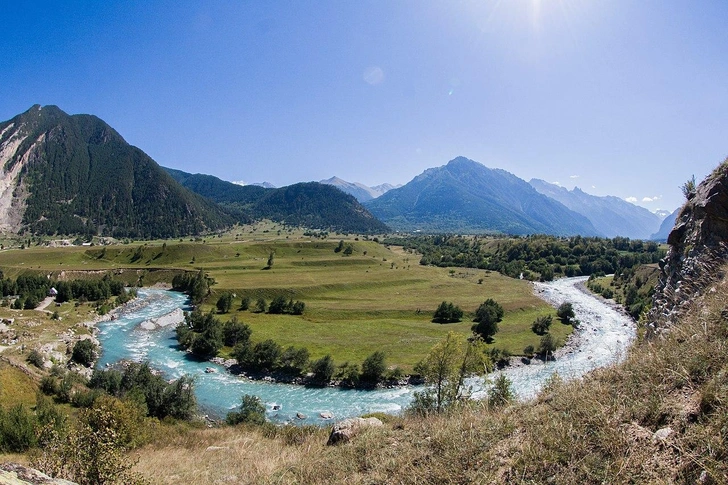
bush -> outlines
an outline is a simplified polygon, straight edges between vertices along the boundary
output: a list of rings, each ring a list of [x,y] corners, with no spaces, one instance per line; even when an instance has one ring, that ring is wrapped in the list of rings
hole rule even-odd
[[[541,338],[538,349],[538,353],[547,359],[549,353],[552,353],[556,348],[556,342],[554,338],[551,334],[546,334]]]
[[[318,383],[325,384],[331,381],[335,371],[335,367],[331,355],[327,355],[313,362],[311,366],[311,370],[313,374],[313,380]]]
[[[443,301],[438,307],[434,313],[433,318],[433,322],[438,323],[450,323],[457,322],[461,321],[463,315],[463,311],[452,303]]]
[[[248,296],[244,296],[241,300],[240,310],[243,311],[247,311],[250,307],[251,302],[251,298]]]
[[[245,394],[247,395],[242,396],[241,403],[239,410],[228,413],[226,417],[226,423],[230,425],[236,425],[242,423],[247,423],[261,425],[265,423],[265,408],[260,400],[257,396]]]
[[[36,435],[37,421],[35,416],[21,404],[12,408],[7,412],[0,410],[0,449],[5,452],[22,452],[36,445]]]
[[[542,335],[546,334],[549,330],[550,326],[552,322],[552,317],[550,314],[545,316],[539,316],[532,324],[532,331],[538,335]]]
[[[512,388],[512,382],[502,373],[494,379],[493,385],[488,391],[488,402],[490,406],[499,407],[507,404],[511,402],[515,399],[515,394]]]
[[[290,346],[283,351],[280,360],[280,364],[283,370],[291,374],[299,375],[303,373],[308,365],[309,361],[309,351],[305,348],[298,348]]]
[[[275,369],[279,362],[282,354],[282,350],[281,346],[271,339],[268,339],[258,343],[253,347],[249,364],[256,369],[269,371]]]
[[[71,360],[86,367],[90,367],[96,358],[96,354],[97,346],[89,339],[85,339],[79,341],[74,345]]]
[[[376,351],[366,358],[362,364],[361,380],[366,382],[375,384],[381,381],[386,370],[385,355],[383,351]]]
[[[476,311],[474,322],[478,322],[470,328],[475,334],[480,336],[487,342],[492,341],[492,337],[498,332],[498,327],[497,323],[502,320],[504,313],[502,306],[492,299],[489,299],[482,303]]]
[[[232,307],[233,298],[231,292],[224,292],[218,299],[216,305],[217,309],[219,313],[228,313]]]
[[[248,342],[252,332],[249,325],[238,321],[236,317],[234,317],[223,325],[223,330],[224,342],[226,346],[233,347],[240,343]]]
[[[575,312],[574,312],[572,304],[568,302],[563,302],[558,308],[556,314],[559,319],[565,324],[569,324],[571,319],[575,317]]]
[[[42,368],[43,366],[44,360],[42,355],[38,350],[34,349],[28,354],[27,361],[38,368]]]

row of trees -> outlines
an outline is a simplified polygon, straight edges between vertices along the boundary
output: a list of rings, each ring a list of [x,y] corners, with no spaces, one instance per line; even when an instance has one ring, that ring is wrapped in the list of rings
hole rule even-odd
[[[641,264],[656,263],[666,254],[655,242],[636,240],[622,237],[608,238],[584,237],[578,236],[567,238],[541,235],[500,239],[482,236],[471,237],[447,235],[417,236],[387,238],[383,243],[403,246],[407,250],[413,250],[422,254],[420,264],[444,267],[458,266],[492,270],[516,278],[549,280],[558,275],[575,276],[597,274],[617,273]]]
[[[491,341],[493,336],[498,330],[498,323],[502,320],[504,313],[502,306],[492,299],[488,299],[475,310],[475,316],[473,320],[475,323],[472,327],[472,331],[487,342]],[[450,302],[443,301],[434,312],[433,317],[433,322],[438,323],[451,323],[461,321],[464,314],[463,310],[459,307]]]
[[[264,298],[258,298],[253,309],[257,312],[262,313],[267,312],[271,314],[279,314],[302,315],[305,309],[305,303],[301,301],[295,301],[292,299],[286,299],[283,295],[277,296],[268,304]],[[223,314],[231,311],[234,303],[234,295],[230,292],[225,292],[217,299],[216,306],[218,312]],[[249,296],[242,296],[241,303],[239,309],[243,311],[250,309],[252,301]]]

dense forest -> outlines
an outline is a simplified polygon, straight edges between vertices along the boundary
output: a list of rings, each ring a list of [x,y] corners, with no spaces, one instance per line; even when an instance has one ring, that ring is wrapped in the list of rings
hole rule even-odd
[[[624,270],[643,264],[656,263],[665,256],[665,251],[652,241],[631,240],[623,237],[605,238],[575,236],[566,238],[540,235],[514,238],[472,237],[449,235],[393,237],[381,241],[386,244],[403,246],[405,250],[415,251],[422,254],[420,264],[444,267],[466,267],[497,271],[510,277],[548,281],[559,275],[570,276],[618,274]]]

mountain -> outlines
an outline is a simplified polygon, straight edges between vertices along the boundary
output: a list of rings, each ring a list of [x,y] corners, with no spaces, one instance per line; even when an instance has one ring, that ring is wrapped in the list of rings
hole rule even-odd
[[[654,213],[662,220],[664,221],[665,218],[671,215],[671,212],[667,210],[661,209],[657,209]]]
[[[463,157],[458,157],[444,166],[427,170],[402,187],[392,190],[364,205],[375,215],[396,230],[411,231],[476,233],[495,232],[520,235],[540,233],[559,235],[599,235],[599,233],[585,217],[570,210],[560,203],[539,193],[525,181],[504,170],[487,168],[481,164]]]
[[[674,228],[675,224],[680,208],[678,208],[672,213],[665,217],[660,226],[658,231],[649,237],[650,240],[661,241],[667,241],[670,231]]]
[[[242,186],[250,185],[263,187],[266,188],[276,188],[276,186],[268,182],[257,182],[251,183],[249,184],[241,180],[242,181],[232,181],[231,183]]]
[[[600,197],[587,194],[577,187],[570,191],[563,187],[537,179],[532,179],[529,183],[539,192],[560,202],[570,209],[588,218],[597,230],[608,237],[622,236],[637,239],[646,239],[658,229],[661,221],[660,217],[646,209],[632,204],[617,197],[611,196]]]
[[[180,184],[198,194],[220,204],[230,213],[243,221],[265,218],[294,225],[341,232],[380,233],[388,232],[389,228],[370,213],[353,197],[332,186],[315,182],[301,183],[275,189],[270,189],[252,185],[243,186],[222,180],[210,175],[190,174],[178,170],[166,169]]]
[[[329,179],[320,181],[320,183],[334,186],[345,192],[354,196],[358,201],[363,203],[376,198],[396,187],[386,183],[371,187],[365,185],[357,182],[348,182],[335,176]]]
[[[102,120],[92,115],[68,115],[57,107],[35,105],[28,111],[0,124],[0,230],[15,232],[22,231],[45,234],[98,234],[137,238],[174,237],[221,229],[231,225],[234,220],[217,206],[180,186],[153,160],[141,150],[128,144],[117,132]]]

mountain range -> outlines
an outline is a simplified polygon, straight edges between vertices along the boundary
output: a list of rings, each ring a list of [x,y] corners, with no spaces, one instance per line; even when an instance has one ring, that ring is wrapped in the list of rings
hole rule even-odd
[[[611,196],[600,197],[588,194],[577,187],[570,191],[563,187],[537,179],[532,179],[529,183],[539,192],[558,201],[570,209],[586,217],[594,226],[598,232],[608,237],[620,236],[638,239],[646,239],[659,229],[662,220],[659,216],[642,207],[630,203],[617,197]]]
[[[348,182],[335,176],[329,179],[320,181],[320,183],[334,186],[345,192],[355,197],[359,202],[363,203],[374,199],[393,189],[399,187],[386,183],[371,187],[365,185],[357,182]]]
[[[36,106],[0,125],[0,232],[25,232],[43,234],[96,234],[138,238],[174,237],[224,230],[236,222],[249,222],[265,218],[293,225],[341,232],[384,233],[392,228],[398,231],[527,234],[648,237],[659,230],[660,217],[615,197],[593,197],[577,188],[572,191],[535,179],[528,183],[505,170],[489,168],[465,157],[457,157],[444,166],[428,169],[403,186],[382,185],[371,187],[333,177],[325,181],[300,183],[280,188],[235,184],[212,176],[162,168],[140,149],[130,145],[110,126],[93,115],[68,115],[55,106]]]
[[[481,164],[464,157],[457,157],[444,166],[429,169],[400,188],[393,189],[364,205],[376,216],[395,229],[400,231],[453,232],[465,233],[474,232],[498,232],[520,235],[539,233],[561,235],[575,235],[593,236],[601,235],[587,218],[569,209],[562,204],[538,192],[528,183],[505,170],[488,168]]]
[[[240,185],[225,181],[211,175],[193,174],[167,168],[168,173],[184,187],[220,205],[229,213],[235,216],[242,222],[265,218],[293,225],[344,232],[375,233],[389,232],[389,228],[370,213],[352,196],[332,186],[315,182],[300,183],[280,188],[267,188],[255,185]]]

